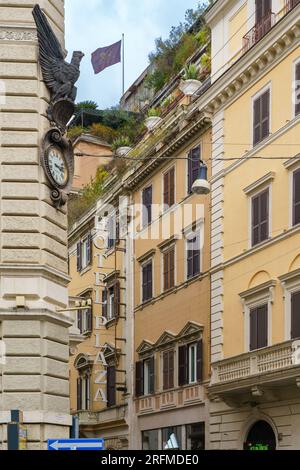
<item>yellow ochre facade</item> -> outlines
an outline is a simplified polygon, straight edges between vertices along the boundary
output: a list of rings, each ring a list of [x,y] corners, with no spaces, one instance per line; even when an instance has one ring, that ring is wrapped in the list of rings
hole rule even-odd
[[[211,30],[212,71],[194,94],[185,97],[179,77],[150,103],[150,108],[173,95],[173,105],[161,115],[157,125],[146,132],[126,156],[128,165],[122,170],[115,168],[106,182],[102,198],[69,231],[70,274],[72,279],[69,290],[71,304],[89,312],[77,317],[71,359],[71,413],[79,416],[81,437],[105,437],[107,448],[157,450],[177,448],[185,450],[297,449],[300,430],[300,250],[300,173],[299,150],[300,113],[299,96],[300,66],[300,0],[217,0],[206,10],[205,19]],[[207,166],[210,194],[195,195],[192,190],[204,162]],[[114,226],[117,240],[100,242],[103,233],[110,233]],[[203,51],[192,59],[199,65]]]
[[[215,40],[220,41],[220,29],[223,33],[222,41],[235,44],[213,61],[212,73],[213,81],[212,89],[217,88],[219,94],[209,103],[213,116],[213,133],[216,137],[213,148],[212,199],[218,200],[217,205],[212,202],[212,214],[211,315],[212,374],[209,387],[210,407],[210,449],[299,449],[300,415],[299,386],[299,313],[298,294],[300,287],[299,219],[297,210],[298,190],[300,113],[296,89],[299,75],[300,52],[299,41],[299,2],[262,2],[267,9],[263,18],[257,18],[258,12],[253,9],[254,1],[217,1],[205,15],[212,30],[213,56]],[[246,31],[244,17],[248,18]]]

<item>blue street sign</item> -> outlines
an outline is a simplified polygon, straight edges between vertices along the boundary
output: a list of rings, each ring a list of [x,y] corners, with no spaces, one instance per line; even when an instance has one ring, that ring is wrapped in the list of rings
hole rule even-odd
[[[62,440],[56,439],[58,440],[48,440],[48,450],[55,451],[68,451],[72,450],[85,451],[100,451],[104,450],[104,439],[68,439]]]

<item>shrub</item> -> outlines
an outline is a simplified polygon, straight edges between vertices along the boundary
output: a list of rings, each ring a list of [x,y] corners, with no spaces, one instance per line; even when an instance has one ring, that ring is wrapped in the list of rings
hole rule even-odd
[[[130,147],[131,145],[131,143],[129,137],[120,135],[121,136],[114,140],[112,144],[112,150],[115,151],[119,148],[122,147]]]
[[[189,64],[189,65],[185,67],[183,79],[186,80],[197,80],[199,77],[199,72],[197,66],[194,64]]]

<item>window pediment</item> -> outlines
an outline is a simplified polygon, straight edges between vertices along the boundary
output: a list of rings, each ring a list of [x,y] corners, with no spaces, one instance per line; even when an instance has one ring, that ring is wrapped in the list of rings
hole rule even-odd
[[[199,324],[195,322],[188,322],[188,323],[181,331],[178,335],[177,338],[179,340],[183,340],[190,336],[199,335],[199,333],[202,333],[204,329],[203,325]]]
[[[91,367],[94,361],[94,357],[87,354],[79,354],[76,358],[74,362],[74,367],[78,370],[86,368]]]
[[[144,340],[137,349],[137,353],[140,354],[148,353],[149,352],[153,351],[154,347],[154,343],[150,342],[151,341]]]
[[[157,348],[161,348],[165,346],[169,345],[176,341],[176,335],[173,334],[173,333],[166,331],[165,331],[158,340],[155,344],[156,349]]]

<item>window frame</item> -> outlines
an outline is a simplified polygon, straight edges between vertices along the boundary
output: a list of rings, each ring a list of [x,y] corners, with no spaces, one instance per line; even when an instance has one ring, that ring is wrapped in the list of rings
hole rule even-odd
[[[147,303],[154,299],[155,295],[154,294],[154,261],[153,257],[146,259],[143,263],[140,264],[140,270],[141,280],[140,284],[141,290],[140,296],[142,305]],[[144,293],[143,289],[144,285],[144,268],[151,264],[152,266],[152,294],[150,298],[144,299]]]
[[[272,280],[265,283],[240,294],[240,295],[242,301],[244,318],[244,352],[247,353],[251,352],[250,347],[250,313],[251,309],[258,307],[264,304],[268,304],[268,343],[266,347],[272,346],[272,309],[274,298],[274,289],[277,281]]]
[[[292,86],[292,119],[298,118],[300,115],[300,109],[298,113],[296,113],[296,100],[297,88],[295,88]],[[298,65],[300,68],[300,57],[298,57],[293,61],[292,68],[292,85],[294,81],[296,81],[296,70]],[[300,96],[300,88],[299,90],[299,98]]]
[[[141,203],[142,207],[141,222],[141,228],[142,230],[145,229],[150,226],[153,222],[153,212],[152,208],[153,204],[153,183],[151,182],[143,187],[141,190]],[[146,223],[144,223],[144,207],[145,209],[144,202],[144,192],[150,189],[151,187],[152,194],[151,201],[151,205],[150,222],[149,219],[149,213],[147,213],[148,217],[148,222]]]
[[[249,228],[249,248],[255,248],[266,242],[271,238],[272,234],[272,184],[268,183],[270,184],[261,187],[256,191],[249,194],[249,221],[250,219]],[[268,191],[268,236],[266,239],[255,244],[253,242],[253,200],[267,191]]]
[[[161,293],[163,294],[168,292],[176,287],[176,279],[177,275],[176,264],[176,244],[174,243],[170,245],[161,251],[161,264],[162,268],[161,273]],[[169,254],[173,252],[174,259],[173,280],[173,285],[168,286],[168,288],[165,287],[165,256],[167,255],[171,255]],[[170,272],[169,270],[168,281],[169,282],[170,280]]]
[[[197,376],[197,343],[192,343],[188,345],[188,371],[188,384],[190,385],[198,383]],[[194,351],[194,360],[192,363],[191,352],[193,349]],[[193,372],[194,374],[194,380],[192,380],[192,366],[194,370]]]
[[[162,198],[161,196],[163,210],[162,211],[163,214],[166,213],[173,208],[176,207],[177,196],[176,189],[177,191],[176,178],[176,166],[177,165],[173,164],[168,167],[162,172]],[[172,171],[173,169],[174,171],[174,203],[171,205],[165,206],[164,193],[165,195],[165,176]]]
[[[272,84],[271,82],[267,83],[267,84],[251,97],[251,132],[250,132],[252,147],[255,148],[263,143],[272,133]],[[254,122],[255,114],[254,112],[255,108],[254,108],[256,100],[260,98],[264,95],[268,90],[269,92],[269,134],[261,140],[258,142],[254,144]]]
[[[167,349],[162,351],[161,356],[161,388],[162,392],[166,392],[172,390],[176,387],[176,353],[175,348],[170,348],[172,349]],[[165,386],[164,375],[165,355],[168,355],[168,386],[166,389]],[[170,363],[169,362],[170,360],[169,355],[172,354],[173,358],[173,383],[171,387],[169,382],[170,376],[170,371],[169,367]]]
[[[201,237],[202,231],[201,227],[197,227],[196,230],[192,231],[192,230],[185,234],[185,271],[186,269],[185,277],[186,281],[189,281],[198,276],[201,275],[202,271],[202,256],[201,241]],[[188,254],[190,250],[188,248],[190,242],[191,244],[191,239],[195,239],[197,236],[199,239],[199,272],[195,274],[194,269],[192,275],[189,275],[189,265],[188,267],[189,259]],[[194,264],[194,257],[193,259],[193,266]],[[193,250],[196,251],[198,250]]]

